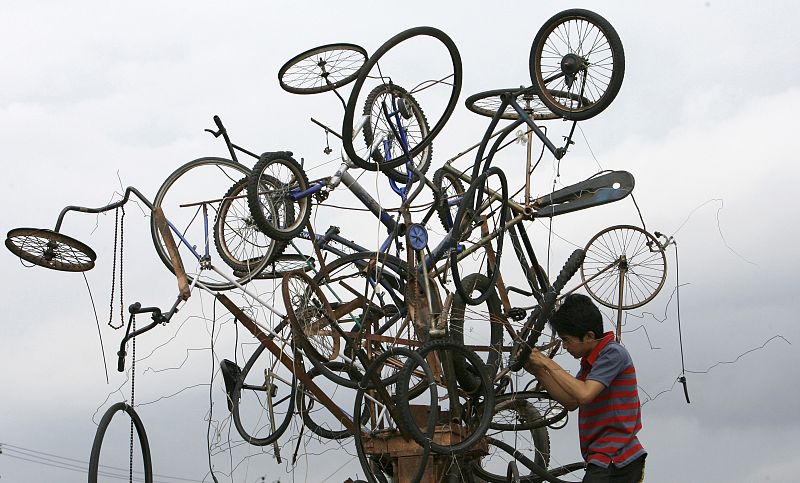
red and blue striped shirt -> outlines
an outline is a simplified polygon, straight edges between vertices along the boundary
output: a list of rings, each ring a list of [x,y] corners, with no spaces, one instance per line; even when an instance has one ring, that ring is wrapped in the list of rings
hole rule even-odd
[[[588,356],[581,359],[581,368],[576,377],[580,380],[596,380],[606,387],[593,401],[579,407],[579,429],[581,452],[586,462],[607,468],[612,462],[616,467],[622,467],[646,453],[636,436],[641,427],[641,414],[635,369],[628,351],[621,345],[615,341],[613,332],[607,332]]]

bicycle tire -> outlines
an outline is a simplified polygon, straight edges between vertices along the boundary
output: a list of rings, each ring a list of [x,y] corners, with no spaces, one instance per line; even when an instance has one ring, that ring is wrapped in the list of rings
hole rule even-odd
[[[507,430],[515,433],[511,436],[514,438],[516,447],[522,444],[528,449],[533,451],[533,462],[543,468],[547,468],[550,460],[550,437],[546,426],[540,426],[526,430],[514,427],[514,428]],[[482,459],[480,465],[473,465],[473,470],[474,474],[483,480],[490,483],[504,483],[508,482],[507,463],[506,470],[503,474],[494,473],[486,468],[487,464],[487,458],[493,454],[490,448],[489,454]],[[511,409],[519,413],[523,419],[532,420],[541,419],[541,415],[536,408],[526,400],[522,399],[517,401],[527,404],[514,405]],[[517,431],[530,431],[530,440],[518,441],[519,437]],[[510,463],[516,461],[512,456],[509,461],[502,456],[501,459]],[[518,475],[518,478],[535,475],[532,472],[531,475]],[[497,411],[497,404],[495,407],[495,414]],[[495,436],[489,436],[496,440]],[[497,449],[502,451],[502,447]]]
[[[234,275],[239,276],[249,273],[254,266],[260,266],[265,267],[283,252],[287,244],[266,236],[257,228],[249,209],[246,198],[242,199],[242,194],[246,192],[248,178],[246,177],[235,183],[225,194],[219,208],[214,224],[213,234],[215,246],[223,261],[234,270]],[[262,264],[263,258],[267,259],[266,263]]]
[[[525,343],[516,344],[512,351],[512,357],[509,366],[515,372],[522,369],[530,354],[531,348],[535,346],[547,322],[554,312],[559,293],[580,267],[585,255],[583,249],[575,249],[567,260],[558,275],[551,288],[543,293],[542,300],[530,315],[529,320],[534,320],[527,339]]]
[[[494,242],[494,270],[490,269],[488,262],[486,267],[490,283],[485,291],[479,291],[478,297],[473,297],[464,285],[460,274],[459,263],[459,255],[456,250],[452,250],[450,254],[451,273],[455,289],[465,302],[470,305],[478,305],[484,302],[490,295],[499,275],[506,221],[508,216],[508,210],[505,209],[508,198],[508,188],[505,175],[499,167],[491,166],[473,180],[465,195],[454,220],[454,225],[452,229],[454,240],[464,241],[464,237],[461,232],[472,231],[472,227],[465,230],[465,226],[471,226],[485,210],[493,205],[483,206],[483,200],[490,198],[483,193],[489,176],[497,176],[500,182],[499,200],[494,197],[494,201],[499,201],[500,206],[490,209],[489,213],[499,214],[499,220],[489,229],[497,232]],[[486,243],[492,243],[491,239]]]
[[[363,413],[362,407],[366,390],[374,389],[374,384],[369,383],[374,380],[374,375],[389,358],[399,355],[407,357],[409,361],[413,360],[422,370],[426,378],[430,383],[423,386],[429,390],[431,398],[430,409],[428,413],[427,425],[421,445],[424,450],[418,462],[418,469],[414,477],[409,481],[420,482],[431,450],[431,446],[438,416],[438,406],[436,402],[437,397],[434,374],[425,359],[416,351],[403,347],[393,347],[372,361],[365,372],[364,385],[359,387],[355,398],[353,414]],[[364,450],[362,430],[354,433],[354,440],[359,460],[370,483],[383,482],[387,481],[384,474],[374,472]],[[398,379],[396,393],[394,398],[399,406],[401,401],[408,402],[409,396],[407,392],[401,394]],[[410,419],[416,429],[421,432],[414,419]],[[395,421],[399,426],[401,421]],[[380,384],[385,384],[382,380]]]
[[[287,429],[291,421],[295,406],[295,397],[297,389],[297,379],[292,374],[291,381],[287,386],[285,381],[275,373],[268,375],[265,370],[263,377],[263,384],[250,384],[246,381],[256,382],[256,378],[249,381],[248,377],[258,361],[264,363],[261,357],[267,347],[260,343],[245,365],[236,381],[230,397],[232,418],[237,431],[244,440],[250,444],[257,446],[269,445],[278,439]],[[251,391],[253,396],[246,396],[247,402],[259,401],[253,405],[264,409],[256,410],[255,425],[244,415],[241,407],[243,391]],[[280,367],[280,362],[272,361],[267,361],[267,366]],[[261,422],[265,412],[267,421],[266,433]],[[264,392],[264,403],[258,395],[257,391]],[[288,391],[286,395],[277,393],[286,390],[288,385]],[[267,351],[266,357],[271,357],[271,352]],[[275,397],[281,397],[277,400],[271,400]],[[279,386],[275,381],[284,385]]]
[[[617,33],[608,21],[596,13],[582,9],[570,9],[558,13],[545,22],[534,38],[529,57],[529,69],[532,82],[539,94],[541,100],[552,112],[568,120],[579,121],[589,119],[607,108],[619,92],[624,75],[625,61],[623,46]],[[589,98],[589,104],[566,97],[556,98],[551,92],[565,92],[576,95],[578,99]],[[583,50],[585,44],[590,46],[589,50]]]
[[[101,449],[105,433],[115,414],[119,411],[125,411],[130,417],[138,437],[142,454],[144,470],[144,479],[145,483],[153,483],[152,459],[149,444],[144,426],[139,416],[131,406],[123,402],[119,402],[114,404],[105,412],[98,425],[93,442],[90,457],[88,469],[88,479],[89,483],[97,483],[97,479],[99,471],[99,461]]]
[[[582,462],[569,464],[554,468],[547,469],[537,464],[528,458],[512,446],[504,442],[488,436],[488,443],[502,449],[509,454],[514,457],[516,461],[523,464],[528,469],[534,473],[530,476],[521,477],[519,481],[522,483],[540,483],[544,481],[555,483],[575,483],[572,481],[568,481],[557,479],[559,477],[585,468],[586,463]]]
[[[75,239],[60,233],[47,229],[25,228],[17,228],[9,231],[5,243],[6,247],[14,254],[23,260],[47,268],[60,271],[79,272],[87,271],[95,266],[96,254],[90,247]]]
[[[392,129],[388,124],[383,114],[382,107],[387,97],[394,103],[401,102],[405,107],[408,117],[399,113],[394,116],[399,124],[401,117],[408,120],[404,127],[405,135],[414,137],[418,139],[424,138],[430,130],[426,117],[419,103],[403,88],[395,84],[382,84],[375,87],[367,96],[362,114],[370,116],[370,122],[364,125],[363,133],[365,141],[368,146],[372,145],[377,133],[382,132],[388,135],[392,133]],[[405,184],[410,177],[412,182],[416,182],[419,178],[415,172],[409,173],[405,164],[396,167],[383,169],[384,173],[392,179]],[[422,175],[428,171],[432,157],[433,147],[430,143],[420,154],[414,157],[413,164]],[[391,143],[387,142],[390,153],[398,152],[403,154],[403,148],[400,140],[391,135]],[[372,153],[372,160],[382,167],[386,164],[386,154],[379,149]],[[382,149],[387,150],[386,143]],[[389,110],[393,111],[391,103]],[[394,100],[399,97],[399,101]]]
[[[407,433],[420,445],[430,444],[432,451],[438,454],[446,454],[453,455],[462,453],[473,447],[486,433],[492,418],[492,411],[488,408],[493,408],[495,395],[493,385],[484,362],[477,354],[463,345],[450,340],[432,339],[416,351],[424,358],[432,351],[439,353],[448,350],[461,353],[465,360],[472,365],[474,373],[481,379],[481,385],[468,396],[471,400],[471,405],[477,414],[465,415],[450,415],[451,420],[448,424],[457,424],[461,431],[465,427],[457,422],[457,418],[468,419],[470,434],[452,445],[445,445],[433,442],[422,433],[416,424],[405,396],[409,391],[409,383],[415,368],[410,359],[406,363],[400,373],[397,385],[397,407],[400,420],[397,424],[402,424]]]
[[[512,406],[533,400],[538,401],[535,403],[531,403],[539,413],[540,417],[536,419],[529,419],[523,422],[515,422],[512,424],[492,421],[489,426],[491,430],[506,431],[514,431],[529,430],[546,427],[551,427],[563,420],[568,416],[568,410],[551,396],[549,393],[541,391],[519,391],[496,396],[495,403],[495,413],[503,409],[507,406]]]
[[[305,228],[311,212],[311,196],[304,196],[295,200],[290,193],[293,189],[303,193],[309,186],[307,175],[298,162],[291,157],[293,153],[284,151],[263,153],[251,172],[247,187],[247,198],[251,213],[258,228],[266,235],[277,240],[288,242]],[[280,183],[277,187],[270,184]]]
[[[666,280],[667,274],[666,254],[656,238],[648,232],[638,227],[630,225],[615,225],[600,231],[586,244],[586,258],[581,266],[581,277],[590,296],[604,306],[615,309],[620,308],[618,284],[621,272],[619,262],[624,254],[626,266],[625,271],[623,300],[627,297],[632,301],[620,304],[623,311],[643,306],[651,301],[661,290]],[[614,268],[603,272],[609,265]]]
[[[342,129],[343,141],[343,149],[350,160],[357,166],[365,170],[376,171],[383,168],[394,168],[417,156],[429,145],[442,129],[454,110],[461,89],[462,77],[462,66],[460,54],[455,44],[449,36],[436,28],[423,26],[411,28],[399,33],[391,38],[375,51],[362,68],[353,86],[346,106]],[[353,143],[352,135],[347,135],[354,132],[354,123],[359,95],[371,70],[388,51],[402,42],[417,36],[425,36],[434,38],[446,46],[452,65],[452,89],[446,105],[441,116],[423,139],[410,149],[408,154],[404,154],[381,165],[372,161],[361,158],[356,152]]]
[[[213,190],[217,183],[225,182],[225,186],[235,183],[243,177],[250,175],[250,170],[237,162],[222,158],[212,157],[204,157],[185,163],[168,176],[159,188],[153,202],[155,208],[161,207],[168,218],[185,238],[206,240],[206,231],[202,216],[197,216],[199,208],[195,210],[194,216],[186,216],[180,220],[188,220],[185,224],[178,221],[176,217],[180,214],[179,208],[185,209],[185,201],[181,196],[192,196],[188,201],[196,202],[200,196],[194,190],[205,189]],[[151,217],[150,227],[152,240],[159,258],[170,271],[174,273],[172,262],[166,247],[163,243],[155,218]],[[214,278],[211,274],[197,280],[211,290],[219,291],[233,289],[236,285],[223,278]],[[231,271],[230,276],[240,284],[245,284],[261,270],[269,259],[263,258],[258,262],[253,264],[250,270],[237,276]],[[178,241],[178,251],[183,253],[182,258],[185,262],[189,256],[194,260],[197,256]],[[187,270],[187,278],[190,283],[198,275]],[[209,192],[209,199],[219,202],[219,194]],[[192,186],[175,185],[181,179],[185,185],[188,181]],[[202,186],[197,179],[188,179],[202,177]],[[198,273],[202,274],[204,270],[201,266]],[[205,205],[213,204],[209,201],[204,201]],[[209,181],[209,175],[213,175],[214,179]],[[224,186],[217,186],[221,191]],[[171,213],[170,208],[174,209],[175,213]],[[195,207],[201,203],[194,203]],[[215,267],[220,270],[224,267]]]
[[[290,59],[278,71],[279,84],[285,91],[296,94],[315,94],[337,89],[355,80],[368,56],[366,50],[356,44],[342,43],[334,43],[320,46],[310,49]],[[329,68],[332,63],[335,67]]]
[[[288,272],[282,279],[281,287],[284,304],[292,329],[293,337],[299,344],[308,357],[316,359],[322,362],[331,362],[340,355],[342,335],[335,324],[332,307],[318,285],[304,272]]]
[[[354,296],[349,290],[338,287],[343,282],[348,285],[354,285],[354,281],[347,284],[347,280],[364,278],[364,298],[371,303],[375,297],[375,291],[370,292],[367,285],[375,281],[374,288],[381,287],[391,300],[381,305],[367,303],[357,306],[340,317],[334,325],[340,337],[345,340],[344,347],[348,357],[353,361],[366,358],[363,349],[354,347],[349,333],[358,333],[364,321],[378,329],[383,328],[382,335],[392,327],[392,322],[402,318],[407,310],[404,301],[408,271],[406,263],[398,258],[388,254],[375,252],[359,252],[343,256],[326,264],[325,268],[316,274],[312,281],[323,291],[328,291],[340,299],[336,304],[345,304],[344,300],[351,300]],[[326,377],[336,383],[352,389],[358,389],[358,383],[344,378],[329,370],[321,358],[313,357],[313,353],[309,358],[312,363]],[[366,278],[366,273],[371,273],[372,267],[379,267],[379,278],[371,280]],[[345,316],[355,325],[351,327],[341,327]],[[370,344],[373,350],[381,349],[374,344]],[[349,298],[345,299],[337,293],[344,293]]]
[[[462,282],[465,287],[470,287],[482,293],[489,292],[489,296],[485,300],[488,312],[489,334],[490,334],[488,355],[485,362],[489,372],[489,377],[493,381],[502,362],[503,338],[504,327],[507,321],[503,313],[501,301],[489,278],[481,273],[474,273],[464,277]],[[465,344],[464,335],[465,317],[467,313],[465,301],[460,293],[456,293],[451,306],[449,325],[449,332],[451,339],[460,344]],[[456,376],[460,386],[469,392],[476,390],[480,383],[480,378],[467,369],[465,358],[453,356],[453,363]],[[471,318],[478,312],[472,308],[469,312]]]
[[[340,440],[353,436],[353,432],[347,429],[337,430],[331,429],[324,423],[318,423],[311,415],[312,406],[306,403],[307,399],[303,384],[298,382],[298,391],[300,403],[299,412],[306,427],[314,433],[322,438],[330,440]],[[361,381],[362,375],[356,371],[352,371],[350,366],[340,362],[334,362],[327,365],[330,370],[338,370],[348,372],[348,376],[355,381]],[[306,374],[311,380],[322,373],[315,367],[313,367]],[[364,423],[369,414],[362,414],[360,424]]]
[[[465,193],[465,189],[461,180],[456,176],[446,171],[442,168],[438,168],[434,173],[431,181],[438,191],[436,202],[436,213],[444,229],[450,231],[453,226],[453,221],[457,213],[459,204],[452,201],[462,201]]]
[[[523,92],[518,88],[511,88],[507,89],[497,89],[480,92],[470,96],[465,100],[465,104],[468,110],[477,114],[493,118],[497,113],[501,104],[501,95],[520,92],[520,96],[523,96],[524,106],[521,106],[532,120],[544,120],[559,119],[558,115],[554,113],[540,100],[538,95],[532,92]],[[500,119],[507,120],[517,120],[521,118],[514,108],[508,105],[500,116]]]

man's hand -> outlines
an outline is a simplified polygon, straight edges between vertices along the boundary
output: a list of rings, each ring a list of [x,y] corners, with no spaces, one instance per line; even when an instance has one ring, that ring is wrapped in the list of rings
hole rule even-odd
[[[525,364],[525,369],[532,374],[536,374],[540,370],[544,368],[549,358],[540,351],[534,347],[531,352]]]

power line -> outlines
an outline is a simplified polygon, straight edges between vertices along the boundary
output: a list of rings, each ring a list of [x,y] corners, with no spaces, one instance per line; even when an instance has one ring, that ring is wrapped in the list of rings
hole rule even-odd
[[[76,459],[0,442],[0,455],[6,456],[51,467],[86,473],[88,473],[88,462],[84,460]],[[121,479],[129,479],[129,470],[126,468],[122,468],[101,464],[100,467],[106,469],[100,471],[100,475]],[[153,473],[153,476],[162,480],[153,480],[165,483],[171,483],[178,481],[201,483],[203,482],[199,480]],[[144,481],[143,477],[134,476],[134,481]],[[133,471],[134,475],[143,475],[143,471]],[[114,474],[113,471],[125,473],[122,475]]]

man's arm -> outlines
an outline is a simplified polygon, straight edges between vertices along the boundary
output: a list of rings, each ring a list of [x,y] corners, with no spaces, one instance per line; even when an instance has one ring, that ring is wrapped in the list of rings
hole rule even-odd
[[[534,348],[525,367],[543,384],[549,394],[571,411],[575,409],[580,405],[590,403],[605,389],[605,385],[595,380],[582,381],[571,375],[557,363]]]

